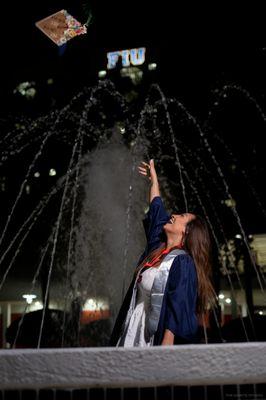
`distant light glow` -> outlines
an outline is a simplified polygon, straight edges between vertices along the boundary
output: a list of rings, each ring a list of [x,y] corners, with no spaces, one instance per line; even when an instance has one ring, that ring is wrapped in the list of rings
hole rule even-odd
[[[150,71],[158,69],[157,68],[157,64],[155,63],[152,63],[148,64],[148,70]]]
[[[220,293],[218,297],[220,298],[218,299],[224,299],[225,295],[222,293]]]
[[[143,71],[136,67],[130,67],[126,68],[122,68],[120,71],[121,78],[122,77],[129,77],[134,85],[137,85],[141,80],[143,76]]]
[[[259,312],[259,315],[263,315],[263,311],[261,309]]]
[[[34,177],[37,178],[41,177],[40,176],[40,171],[39,173],[38,171],[34,173]]]
[[[23,294],[22,297],[27,300],[25,301],[29,304],[31,304],[34,298],[35,299],[37,296],[33,294]]]
[[[242,238],[241,234],[236,234],[235,237],[237,239],[241,239]]]
[[[27,194],[30,194],[30,186],[28,185],[26,185],[25,190]]]
[[[232,208],[236,206],[236,203],[234,199],[233,198],[229,198],[229,199],[224,200],[225,205],[230,208]]]
[[[55,176],[56,174],[56,170],[52,168],[52,169],[49,170],[49,176]]]
[[[29,308],[28,308],[30,312],[39,310],[43,308],[42,303],[43,302],[37,301],[33,301],[30,305],[29,303]]]
[[[87,300],[84,306],[84,309],[93,311],[96,310],[97,306],[97,304],[95,300],[91,298]]]
[[[13,91],[14,94],[18,93],[28,99],[32,99],[35,96],[36,92],[35,86],[35,82],[30,82],[26,81],[19,84]]]
[[[0,183],[1,191],[4,192],[5,192],[6,188],[6,177],[4,176],[2,177],[0,177]]]
[[[102,78],[106,77],[107,73],[106,70],[100,70],[98,73],[98,77],[101,78]]]
[[[230,304],[231,303],[231,299],[230,298],[226,298],[225,301],[226,303]]]
[[[100,310],[105,310],[109,308],[108,303],[104,301],[99,299],[92,298],[88,298],[83,307],[83,310],[93,311]]]

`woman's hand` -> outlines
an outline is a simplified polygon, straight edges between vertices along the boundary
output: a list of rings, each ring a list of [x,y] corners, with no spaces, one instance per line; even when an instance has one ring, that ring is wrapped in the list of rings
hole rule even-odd
[[[161,345],[173,345],[174,343],[174,335],[170,330],[166,329],[164,333],[164,335]]]
[[[147,176],[151,182],[150,191],[150,203],[152,202],[153,198],[160,195],[159,185],[157,175],[154,164],[154,160],[152,159],[151,159],[148,165],[146,162],[142,161],[140,166],[138,166],[139,173],[142,175]]]
[[[149,164],[143,161],[142,161],[140,166],[138,166],[139,173],[143,175],[148,177],[151,182],[151,184],[156,183],[158,183],[157,173],[156,172],[153,159],[152,158],[149,162]]]

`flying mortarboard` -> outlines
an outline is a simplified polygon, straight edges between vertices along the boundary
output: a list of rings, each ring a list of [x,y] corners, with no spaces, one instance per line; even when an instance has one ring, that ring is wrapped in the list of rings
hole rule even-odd
[[[87,33],[86,25],[83,25],[72,16],[65,10],[61,10],[35,23],[36,26],[56,44],[60,46],[64,44],[68,41],[77,36]]]

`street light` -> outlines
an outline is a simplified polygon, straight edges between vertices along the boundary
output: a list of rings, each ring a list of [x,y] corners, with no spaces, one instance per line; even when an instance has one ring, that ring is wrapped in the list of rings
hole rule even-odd
[[[29,304],[31,304],[34,298],[35,299],[37,296],[34,294],[23,294],[22,297],[27,300],[25,301]]]

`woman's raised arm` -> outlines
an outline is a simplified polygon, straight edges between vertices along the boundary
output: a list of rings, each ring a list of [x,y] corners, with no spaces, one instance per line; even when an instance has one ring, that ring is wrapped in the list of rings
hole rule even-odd
[[[149,203],[151,203],[154,197],[159,196],[160,196],[159,184],[157,175],[156,170],[154,164],[154,160],[152,159],[147,163],[142,161],[140,166],[138,167],[139,171],[139,173],[143,175],[148,177],[150,181],[150,192]]]
[[[142,162],[143,166],[139,166],[139,172],[141,175],[148,176],[151,182],[150,193],[150,204],[149,209],[145,216],[143,220],[143,224],[147,240],[147,244],[144,252],[140,258],[138,265],[147,256],[149,252],[160,246],[164,240],[162,236],[163,230],[163,226],[169,221],[170,217],[166,211],[160,195],[159,186],[156,172],[154,166],[153,160],[151,159],[149,164]]]

